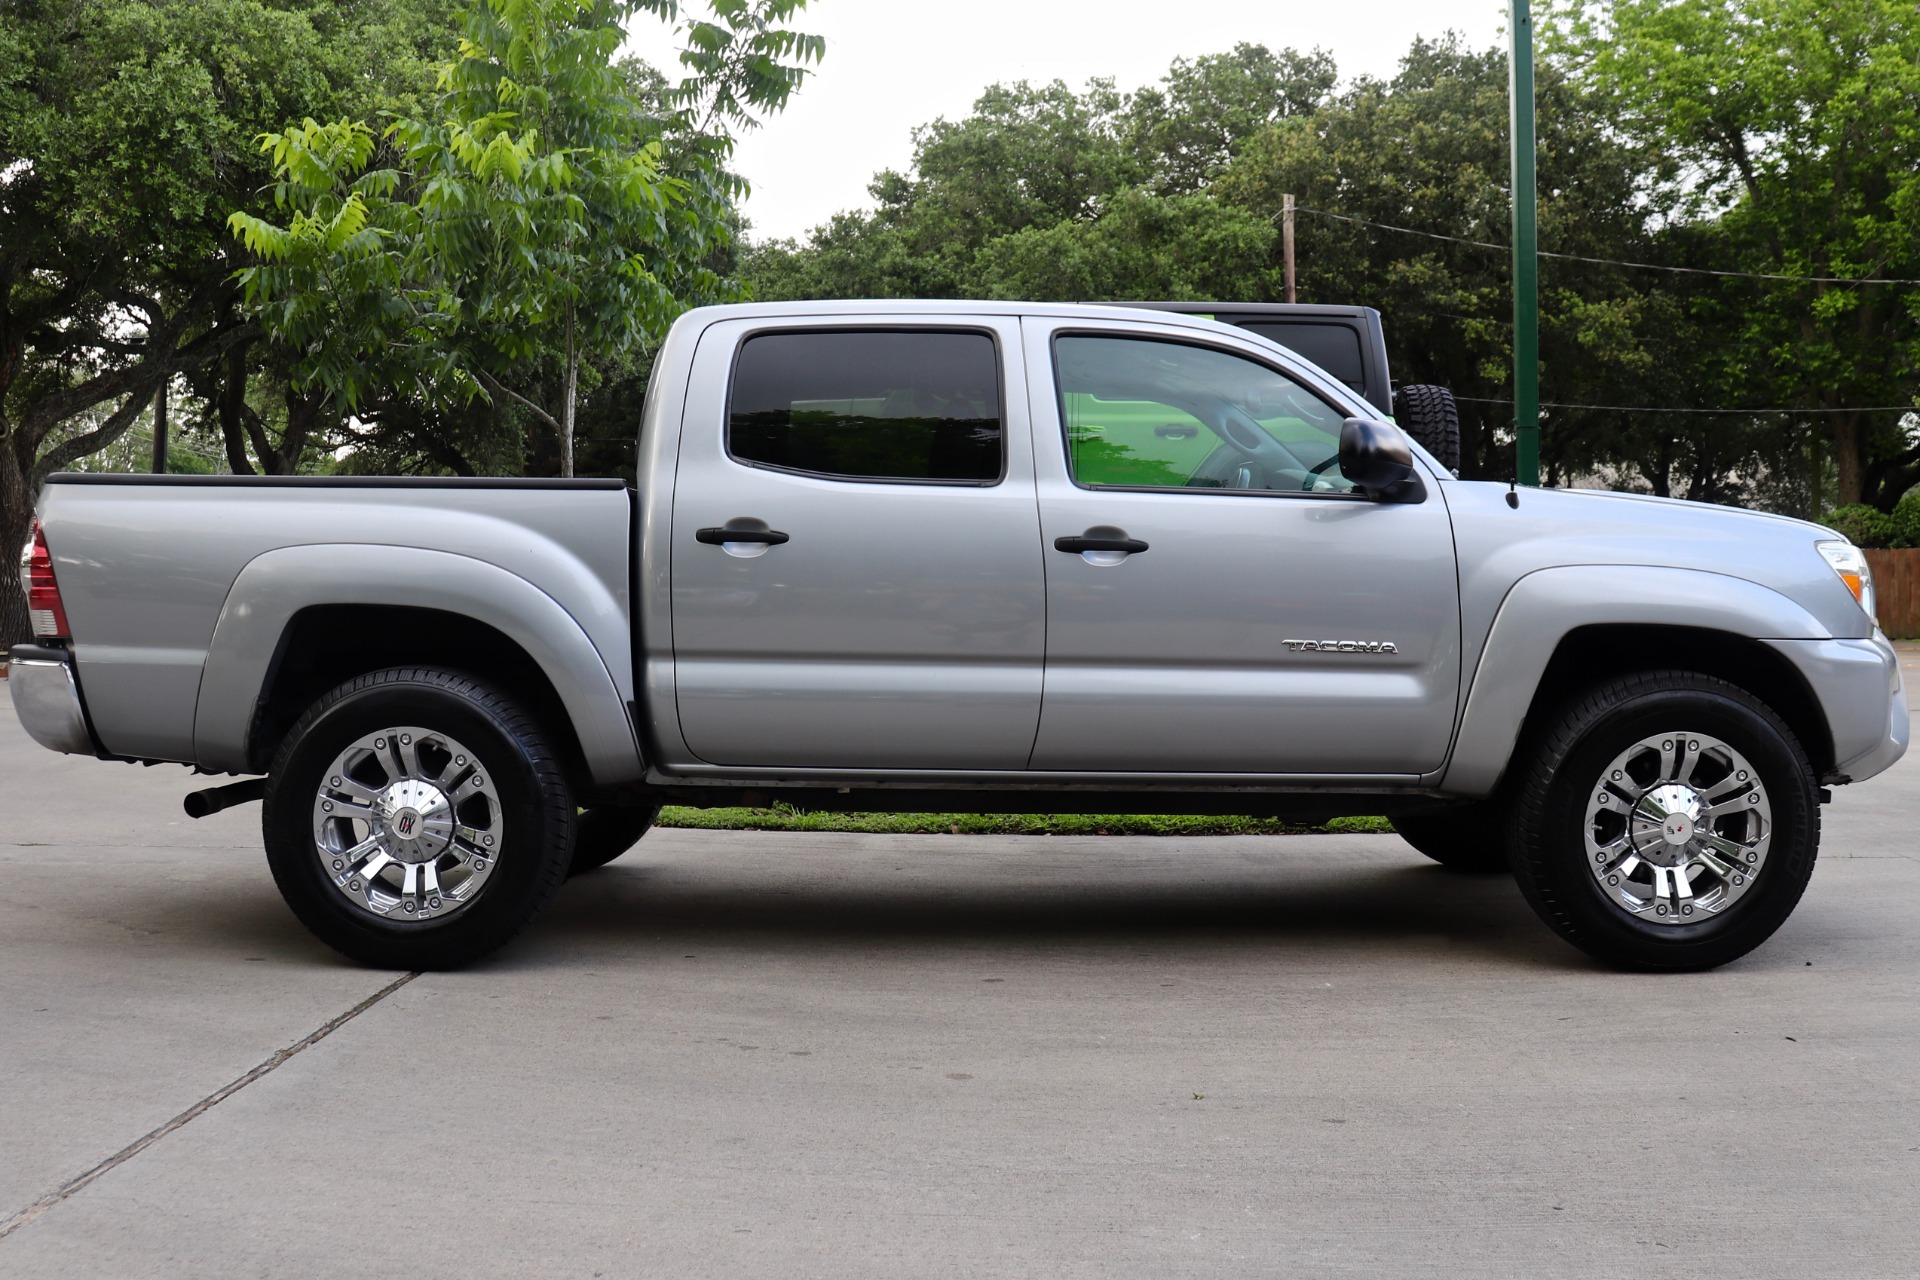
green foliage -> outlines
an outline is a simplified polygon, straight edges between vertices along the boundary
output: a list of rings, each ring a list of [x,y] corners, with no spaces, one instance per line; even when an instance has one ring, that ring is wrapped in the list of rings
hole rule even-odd
[[[1892,510],[1893,535],[1888,545],[1901,548],[1920,548],[1920,490],[1904,495]]]
[[[1912,242],[1920,221],[1917,11],[1889,0],[1568,0],[1549,9],[1537,75],[1542,247],[1604,261],[1542,260],[1542,364],[1546,399],[1560,404],[1699,408],[1805,406],[1809,415],[1677,415],[1561,407],[1547,410],[1542,440],[1549,479],[1819,513],[1832,465],[1843,497],[1862,494],[1883,511],[1920,477],[1920,416],[1857,414],[1850,406],[1911,404],[1920,385],[1920,289],[1813,285],[1639,269],[1620,262],[1738,271],[1920,277]],[[1509,228],[1506,53],[1466,49],[1453,37],[1413,43],[1394,76],[1337,86],[1330,58],[1251,46],[1173,65],[1160,85],[1129,95],[1098,79],[1077,93],[1060,84],[991,86],[967,117],[918,128],[911,169],[875,175],[873,210],[839,214],[804,240],[753,246],[742,266],[757,297],[980,296],[1074,299],[1208,298],[1265,302],[1282,296],[1277,215],[1288,193],[1301,204],[1297,233],[1301,301],[1369,304],[1383,311],[1396,378],[1453,386],[1462,404],[1466,475],[1504,479],[1512,463]],[[1438,234],[1430,238],[1327,217],[1317,211]]]
[[[666,0],[484,0],[465,13],[457,57],[441,68],[434,111],[396,119],[378,136],[360,120],[306,121],[260,138],[275,174],[276,221],[235,211],[230,228],[261,262],[240,272],[248,306],[278,343],[297,354],[292,381],[318,388],[341,410],[356,411],[396,387],[433,413],[455,415],[476,399],[527,411],[556,432],[561,474],[571,474],[582,361],[614,365],[641,344],[657,338],[685,306],[738,296],[711,264],[730,241],[738,181],[725,171],[726,137],[702,132],[716,121],[739,125],[783,104],[805,73],[797,62],[819,57],[819,41],[774,25],[800,8],[799,0],[732,0],[715,6],[716,21],[690,24],[685,62],[694,73],[671,88],[615,61],[625,20],[642,11],[666,12]]]
[[[1608,109],[1621,131],[1661,158],[1642,175],[1642,192],[1668,217],[1688,224],[1694,265],[1804,277],[1920,277],[1920,9],[1903,0],[1559,0],[1541,23],[1547,50]],[[1840,502],[1866,501],[1885,509],[1920,477],[1920,445],[1894,416],[1859,413],[1857,407],[1913,403],[1920,352],[1920,294],[1911,287],[1790,279],[1721,281],[1706,312],[1725,351],[1723,388],[1730,400],[1819,408],[1836,462]]]
[[[1885,548],[1895,545],[1898,529],[1894,516],[1868,505],[1855,503],[1837,508],[1823,517],[1822,521],[1858,546],[1873,548]]]
[[[210,396],[226,383],[227,360],[239,352],[238,381],[251,376],[246,354],[258,331],[235,314],[234,255],[223,225],[229,211],[267,212],[268,162],[254,148],[254,136],[304,114],[330,118],[412,108],[415,83],[451,48],[450,0],[341,5],[329,0],[22,0],[0,6],[0,544],[19,542],[40,480],[112,446],[133,426],[163,380],[199,380]],[[24,617],[11,581],[0,586],[0,644],[22,637]],[[198,430],[198,408],[181,413],[182,429]]]
[[[1319,827],[1245,816],[1124,815],[1079,815],[892,813],[852,814],[805,811],[784,805],[761,809],[741,808],[699,809],[671,806],[660,811],[659,826],[697,829],[896,834],[1011,835],[1134,835],[1167,836],[1277,835],[1313,833],[1388,834],[1393,829],[1386,819],[1375,817],[1336,818]]]

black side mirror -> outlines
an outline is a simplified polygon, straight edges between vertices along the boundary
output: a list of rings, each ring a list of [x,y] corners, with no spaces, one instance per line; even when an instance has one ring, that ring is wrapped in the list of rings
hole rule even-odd
[[[1362,418],[1347,418],[1342,426],[1338,455],[1341,474],[1354,483],[1371,499],[1388,502],[1421,502],[1426,494],[1413,465],[1411,452],[1401,431],[1388,423]]]

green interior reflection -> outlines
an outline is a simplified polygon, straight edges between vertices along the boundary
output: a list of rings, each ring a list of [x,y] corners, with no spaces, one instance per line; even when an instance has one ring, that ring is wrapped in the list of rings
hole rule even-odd
[[[1337,456],[1342,414],[1283,375],[1263,365],[1219,350],[1169,342],[1071,335],[1056,340],[1063,410],[1074,477],[1081,484],[1138,488],[1230,489],[1305,492],[1350,492],[1353,486],[1338,473]]]

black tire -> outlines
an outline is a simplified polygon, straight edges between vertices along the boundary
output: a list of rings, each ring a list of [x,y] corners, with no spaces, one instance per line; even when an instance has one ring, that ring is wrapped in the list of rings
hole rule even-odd
[[[1509,842],[1518,886],[1545,923],[1569,943],[1606,964],[1637,971],[1695,971],[1717,967],[1745,955],[1768,939],[1792,913],[1810,880],[1818,849],[1820,818],[1813,767],[1788,725],[1751,694],[1724,681],[1689,672],[1663,671],[1610,679],[1571,701],[1525,744],[1517,759]],[[1742,896],[1710,919],[1681,925],[1655,924],[1613,903],[1587,865],[1588,792],[1608,776],[1609,761],[1638,741],[1676,731],[1714,735],[1749,760],[1771,808],[1771,825],[1765,863]]]
[[[659,805],[639,807],[606,807],[587,810],[577,817],[574,850],[568,874],[569,878],[597,869],[618,858],[635,846],[653,825],[659,812]]]
[[[413,970],[449,969],[469,964],[506,944],[548,903],[565,879],[573,849],[574,805],[559,758],[533,718],[508,697],[472,677],[434,668],[400,667],[363,675],[324,695],[296,724],[275,756],[268,782],[262,817],[268,859],[276,884],[295,915],[321,940],[350,959],[372,967]],[[402,724],[446,734],[473,754],[473,773],[484,768],[495,821],[502,833],[490,871],[471,901],[436,919],[385,919],[355,903],[329,878],[316,845],[316,807],[330,768],[359,738]]]
[[[1462,462],[1461,432],[1456,402],[1450,390],[1438,385],[1417,384],[1397,387],[1393,398],[1395,422],[1449,470],[1458,475]]]
[[[1393,828],[1413,848],[1450,870],[1475,874],[1505,874],[1511,870],[1507,849],[1507,816],[1503,808],[1493,801],[1482,801],[1443,810],[1392,817]]]

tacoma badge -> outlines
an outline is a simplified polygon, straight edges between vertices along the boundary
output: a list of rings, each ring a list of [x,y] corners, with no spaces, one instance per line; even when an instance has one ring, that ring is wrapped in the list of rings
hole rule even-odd
[[[1312,640],[1286,639],[1282,641],[1290,652],[1314,651],[1327,652],[1380,654],[1398,654],[1397,645],[1391,641],[1357,640]]]

